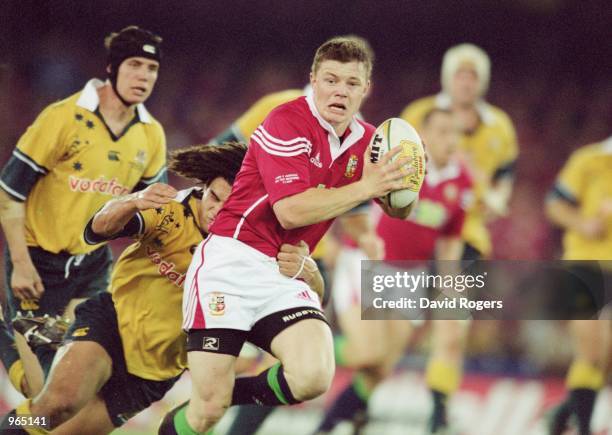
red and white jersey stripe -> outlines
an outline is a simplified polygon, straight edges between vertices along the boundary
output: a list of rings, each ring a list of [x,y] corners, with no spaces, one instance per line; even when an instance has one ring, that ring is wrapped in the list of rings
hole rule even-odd
[[[282,243],[297,243],[302,239],[313,249],[331,224],[332,220],[292,230],[283,230],[273,211],[272,205],[280,199],[300,193],[310,188],[331,188],[340,187],[360,179],[363,167],[363,156],[375,129],[372,125],[354,118],[341,141],[331,126],[318,114],[311,95],[288,102],[274,109],[252,135],[248,151],[229,198],[217,217],[210,231],[214,234],[235,238],[271,257],[275,257]]]

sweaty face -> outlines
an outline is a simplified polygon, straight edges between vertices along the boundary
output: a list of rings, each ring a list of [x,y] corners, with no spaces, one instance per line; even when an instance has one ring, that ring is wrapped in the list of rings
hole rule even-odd
[[[200,221],[202,224],[204,230],[208,232],[218,213],[229,196],[231,191],[231,185],[224,179],[220,177],[216,177],[205,190],[203,197],[200,203]]]
[[[457,70],[452,79],[450,92],[452,100],[459,105],[472,105],[480,98],[479,91],[480,82],[475,69],[469,64],[463,65]]]
[[[136,104],[144,102],[150,95],[153,89],[158,76],[159,66],[159,62],[143,57],[129,57],[120,64],[117,76],[117,89],[122,98],[131,104]]]
[[[359,110],[362,102],[367,93],[370,83],[366,74],[366,65],[362,62],[354,61],[343,63],[333,60],[324,60],[319,65],[317,70],[310,77],[313,90],[315,106],[322,117],[329,122],[339,136],[343,135],[352,118]]]
[[[426,145],[427,152],[433,163],[436,167],[441,168],[447,165],[456,152],[460,137],[460,129],[457,121],[452,114],[440,112],[437,112],[432,114],[422,132],[422,138]]]

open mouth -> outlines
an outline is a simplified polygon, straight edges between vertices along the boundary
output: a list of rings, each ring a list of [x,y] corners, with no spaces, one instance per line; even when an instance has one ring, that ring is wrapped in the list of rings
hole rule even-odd
[[[142,87],[133,87],[132,90],[136,93],[140,95],[144,95],[146,92],[146,88]]]
[[[344,104],[340,103],[333,103],[328,106],[331,112],[335,113],[342,114],[346,111],[346,107]]]

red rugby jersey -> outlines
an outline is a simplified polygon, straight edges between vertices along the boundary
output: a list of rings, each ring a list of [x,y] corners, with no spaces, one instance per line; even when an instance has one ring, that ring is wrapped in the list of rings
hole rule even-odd
[[[319,115],[311,95],[288,102],[274,109],[251,136],[248,150],[229,197],[210,229],[210,233],[235,238],[269,256],[276,257],[282,243],[296,244],[302,239],[313,249],[334,220],[326,221],[296,229],[284,230],[273,212],[272,205],[282,198],[300,193],[312,187],[327,188],[340,187],[359,180],[362,174],[364,153],[375,130],[372,125],[354,118],[341,142],[332,127]]]
[[[407,220],[394,219],[384,214],[380,217],[377,227],[377,232],[385,243],[385,260],[427,260],[433,258],[437,238],[441,236],[460,236],[465,216],[465,208],[471,197],[472,181],[465,167],[456,162],[448,165],[441,170],[437,170],[432,164],[429,168],[419,195],[419,203]]]

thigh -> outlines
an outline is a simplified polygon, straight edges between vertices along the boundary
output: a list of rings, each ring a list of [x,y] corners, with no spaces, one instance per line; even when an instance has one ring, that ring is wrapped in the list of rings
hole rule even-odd
[[[40,395],[33,399],[32,411],[41,415],[48,415],[47,408],[51,408],[58,403],[68,401],[78,408],[85,405],[88,401],[92,399],[110,377],[112,370],[112,361],[105,349],[98,343],[92,341],[69,342],[59,349],[55,358],[48,378]]]
[[[280,332],[271,342],[271,350],[273,355],[279,359],[288,372],[295,368],[299,370],[315,370],[327,369],[333,372],[335,367],[333,351],[333,341],[331,331],[329,325],[325,322],[318,319],[311,318],[297,322]]]

